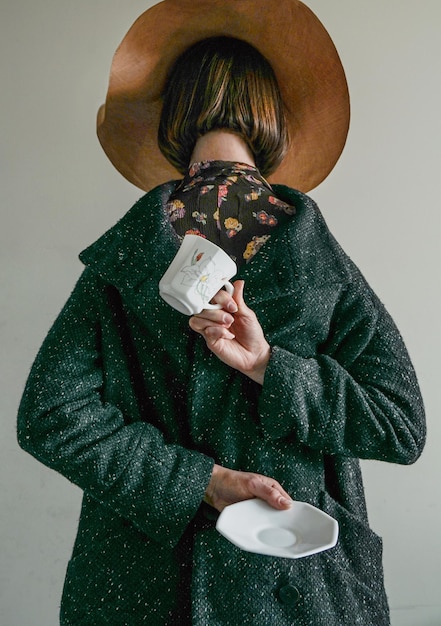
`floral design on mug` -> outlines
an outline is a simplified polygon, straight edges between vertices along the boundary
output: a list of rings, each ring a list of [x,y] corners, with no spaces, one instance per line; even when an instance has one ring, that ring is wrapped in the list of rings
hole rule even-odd
[[[213,295],[213,291],[222,279],[221,273],[216,267],[211,256],[206,257],[204,253],[196,249],[193,254],[189,265],[183,267],[180,271],[184,276],[181,283],[186,286],[190,286],[194,285],[195,292],[199,295],[204,303],[207,303]]]

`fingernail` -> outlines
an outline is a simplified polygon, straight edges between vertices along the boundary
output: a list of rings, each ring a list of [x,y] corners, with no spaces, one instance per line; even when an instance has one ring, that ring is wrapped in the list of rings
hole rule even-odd
[[[230,325],[234,322],[234,318],[230,315],[227,314],[223,316],[223,323],[229,325]]]
[[[237,303],[231,302],[227,305],[227,310],[231,312],[237,312],[238,308],[236,304]]]
[[[281,497],[279,501],[282,504],[286,506],[291,506],[293,502],[292,500],[284,497]]]

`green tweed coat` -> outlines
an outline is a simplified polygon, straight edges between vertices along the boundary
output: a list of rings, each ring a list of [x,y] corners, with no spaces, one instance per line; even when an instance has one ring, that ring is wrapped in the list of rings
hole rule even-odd
[[[219,361],[207,348],[202,337],[188,329],[188,318],[171,309],[158,295],[158,282],[179,246],[163,208],[175,184],[168,183],[146,194],[120,222],[80,256],[87,267],[39,352],[28,381],[19,412],[18,435],[20,446],[83,489],[84,498],[78,534],[66,577],[61,610],[61,624],[91,626],[181,625],[208,626],[384,626],[390,623],[383,583],[381,539],[369,528],[358,458],[369,458],[404,464],[414,463],[422,451],[425,435],[424,412],[416,378],[400,335],[381,303],[329,232],[317,207],[309,197],[282,186],[275,187],[277,196],[296,207],[296,216],[273,237],[237,275],[245,280],[245,301],[255,312],[273,349],[263,387]],[[263,473],[280,481],[293,498],[310,502],[339,519],[340,537],[335,549],[296,561],[247,553],[233,546],[215,530],[215,511],[201,502],[215,461],[227,467]]]

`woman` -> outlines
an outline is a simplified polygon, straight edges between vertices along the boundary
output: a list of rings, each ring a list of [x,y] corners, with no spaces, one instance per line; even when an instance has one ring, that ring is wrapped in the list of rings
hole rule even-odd
[[[184,179],[162,185],[147,193],[116,226],[80,255],[86,269],[42,347],[29,378],[20,409],[18,434],[21,446],[85,490],[78,534],[66,578],[61,613],[61,624],[192,624],[202,626],[290,624],[349,626],[356,624],[381,626],[390,623],[381,567],[381,540],[368,527],[358,457],[410,464],[420,455],[424,440],[424,416],[417,382],[404,345],[390,317],[358,271],[331,236],[314,202],[298,190],[268,183],[264,177],[277,169],[289,150],[284,107],[271,66],[255,48],[229,36],[204,39],[181,54],[168,75],[159,125],[159,147]],[[338,518],[341,538],[333,550],[298,560],[280,559],[242,552],[219,535],[214,527],[216,516],[228,504],[259,496],[280,510],[290,506],[290,498],[307,501]],[[158,283],[186,232],[194,231],[221,244],[240,266],[233,295],[220,291],[215,298],[223,307],[187,319],[159,299]]]

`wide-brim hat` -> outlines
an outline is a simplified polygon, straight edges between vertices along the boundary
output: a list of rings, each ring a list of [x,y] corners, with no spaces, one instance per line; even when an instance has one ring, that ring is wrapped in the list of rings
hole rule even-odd
[[[168,73],[175,60],[191,45],[206,38],[224,35],[244,40],[259,50],[273,67],[286,109],[290,140],[290,147],[282,163],[269,178],[270,182],[286,184],[305,192],[312,189],[325,179],[336,163],[344,147],[349,127],[349,95],[343,67],[333,42],[321,22],[307,6],[296,0],[164,0],[144,12],[131,27],[116,51],[112,61],[108,91],[105,104],[99,108],[97,123],[98,137],[105,152],[118,171],[133,184],[146,191],[165,181],[182,177],[160,152],[157,141],[157,134],[161,110],[161,96]]]

